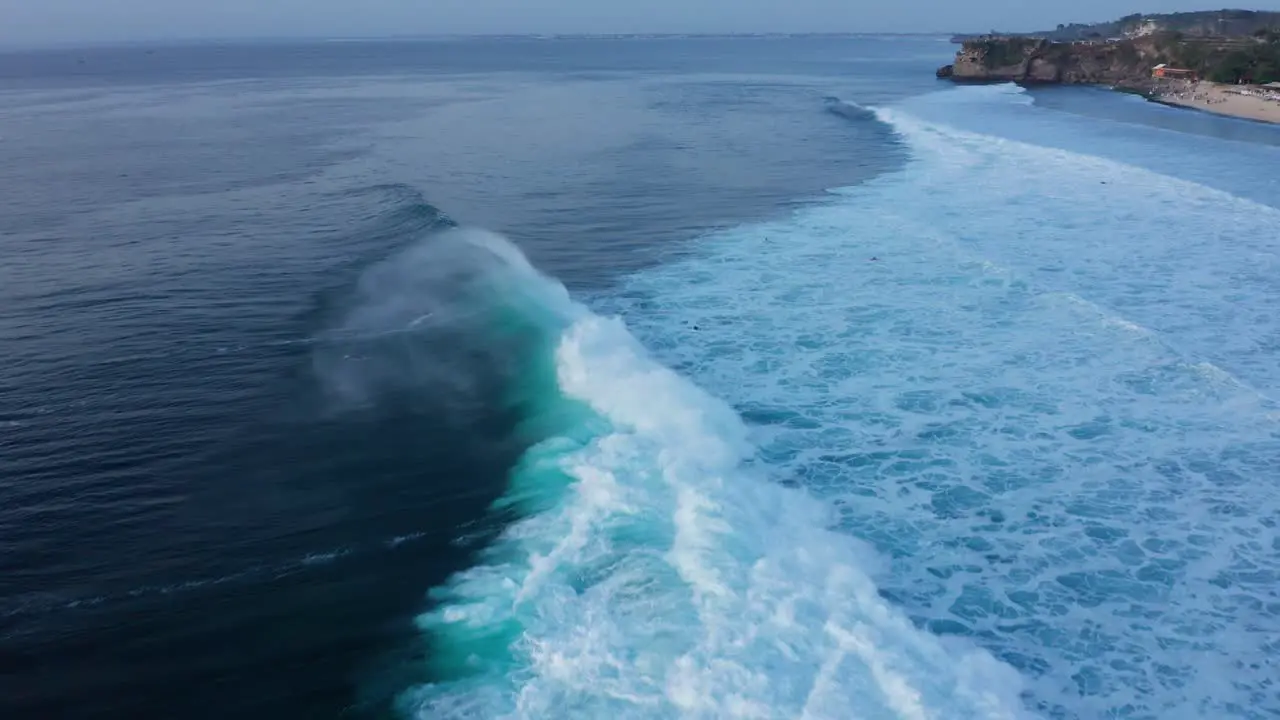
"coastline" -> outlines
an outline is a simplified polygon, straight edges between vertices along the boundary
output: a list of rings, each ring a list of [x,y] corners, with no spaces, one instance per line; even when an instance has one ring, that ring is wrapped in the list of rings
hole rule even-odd
[[[1160,87],[1147,94],[1148,99],[1157,103],[1180,108],[1193,109],[1236,118],[1280,125],[1280,92],[1268,92],[1252,88],[1201,81],[1197,82],[1184,81],[1173,85]]]
[[[1074,35],[1061,25],[1055,33],[1001,35],[996,33],[963,40],[952,63],[938,68],[937,77],[959,83],[1011,82],[1023,85],[1092,85],[1140,95],[1152,102],[1269,124],[1280,124],[1280,74],[1280,13],[1260,17],[1255,13],[1233,14],[1229,10],[1160,16],[1160,22],[1138,22],[1143,16],[1128,16],[1114,23],[1074,27]],[[1229,27],[1222,23],[1233,18],[1247,23]],[[1082,28],[1095,28],[1082,36]]]

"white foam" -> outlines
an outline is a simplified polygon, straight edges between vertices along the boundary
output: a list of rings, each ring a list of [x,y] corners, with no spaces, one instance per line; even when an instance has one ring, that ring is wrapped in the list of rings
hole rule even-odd
[[[1273,588],[1280,579],[1280,494],[1274,469],[1280,462],[1271,394],[1280,384],[1273,338],[1280,336],[1280,290],[1255,260],[1275,251],[1280,211],[1212,189],[1102,158],[953,130],[897,110],[880,110],[914,152],[906,170],[845,191],[830,206],[802,211],[786,221],[732,230],[705,240],[701,256],[641,273],[620,296],[599,298],[601,308],[620,312],[659,358],[741,409],[759,451],[750,465],[782,482],[799,483],[828,505],[804,510],[816,519],[830,507],[844,532],[873,544],[890,559],[876,584],[916,622],[941,634],[963,634],[1022,670],[1035,709],[1066,718],[1264,717],[1280,710],[1273,690],[1280,611]],[[842,692],[832,680],[853,657],[891,713],[939,712],[930,693],[892,692],[901,667],[858,656],[861,637],[837,621],[841,630],[787,652],[810,659],[813,680],[792,716],[829,712]],[[794,548],[840,547],[838,536],[775,535],[734,519],[735,541],[761,533],[785,583],[807,588],[815,568]],[[814,617],[778,598],[762,627],[812,627]],[[690,669],[683,691],[701,703],[720,697],[713,682]],[[751,586],[749,580],[724,578],[724,564],[699,562],[690,576],[715,568],[708,588]],[[836,568],[854,549],[817,553],[821,567]],[[905,645],[906,633],[869,645],[890,654]],[[745,674],[725,682],[748,688],[759,679]],[[778,527],[817,527],[814,519]],[[734,606],[730,617],[755,617]],[[721,702],[705,713],[729,712]]]
[[[405,544],[415,542],[427,536],[426,533],[420,532],[411,533],[394,537],[384,543],[389,548],[396,548]]]
[[[440,605],[421,619],[423,626],[444,642],[518,622],[521,632],[510,644],[515,668],[417,690],[408,701],[419,717],[602,717],[1013,718],[1020,714],[1018,675],[970,644],[948,644],[920,630],[885,601],[858,563],[868,552],[851,537],[826,529],[832,517],[824,505],[756,476],[742,465],[753,452],[742,423],[728,407],[653,361],[617,320],[584,314],[564,334],[556,355],[561,390],[608,420],[608,431],[554,461],[574,482],[558,507],[516,523],[491,551],[488,561],[454,578]]]
[[[1274,284],[1250,258],[1269,257],[1280,212],[1233,196],[1106,159],[957,131],[893,110],[880,110],[914,151],[906,170],[839,193],[839,201],[773,224],[739,228],[705,240],[701,255],[644,272],[600,307],[619,311],[663,364],[680,368],[710,394],[652,361],[619,321],[576,312],[557,349],[558,386],[604,421],[589,438],[552,438],[523,471],[562,475],[569,489],[555,506],[515,524],[477,566],[453,579],[420,622],[441,644],[457,641],[471,675],[411,692],[405,702],[421,717],[670,717],[939,718],[1014,717],[1029,710],[1061,718],[1264,717],[1280,708],[1274,696],[1280,504],[1273,473],[1280,456],[1268,392],[1280,379],[1267,339],[1276,335]],[[976,88],[955,111],[1015,92],[1017,113],[1032,113],[1018,90]],[[736,404],[749,426],[713,395]],[[497,642],[510,657],[486,657]]]

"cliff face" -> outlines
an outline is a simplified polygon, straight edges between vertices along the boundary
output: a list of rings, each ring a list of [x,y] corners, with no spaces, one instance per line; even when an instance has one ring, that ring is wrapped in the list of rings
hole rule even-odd
[[[1280,80],[1280,13],[1236,10],[1152,15],[1134,14],[1109,23],[1060,25],[1057,30],[1037,35],[992,35],[965,38],[953,64],[940,69],[937,75],[961,82],[1074,83],[1098,84],[1143,91],[1155,88],[1150,69],[1160,63],[1197,72],[1198,76],[1225,83],[1248,82],[1263,83]]]
[[[1154,42],[1139,38],[1115,42],[1093,44],[1052,42],[1048,40],[1022,37],[1005,37],[966,41],[962,46],[953,64],[940,70],[938,75],[962,82],[1071,83],[1103,84],[1121,86],[1137,86],[1149,83],[1152,66],[1161,61],[1162,54]]]
[[[1202,77],[1222,83],[1280,81],[1280,32],[1268,32],[1249,38],[1194,38],[1168,33],[1106,41],[1055,42],[1047,39],[1021,36],[980,38],[964,42],[953,64],[939,70],[938,75],[960,82],[990,82],[1098,84],[1143,91],[1156,87],[1151,75],[1153,66],[1162,63],[1194,71]]]

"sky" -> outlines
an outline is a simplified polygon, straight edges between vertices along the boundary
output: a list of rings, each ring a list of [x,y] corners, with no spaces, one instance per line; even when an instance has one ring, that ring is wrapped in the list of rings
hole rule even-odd
[[[967,32],[992,30],[1023,31],[1050,28],[1060,23],[1102,21],[1133,12],[1164,12],[1212,8],[1214,0],[1135,0],[1132,4],[1110,0],[1075,0],[1070,3],[1045,3],[1032,0],[689,0],[0,0],[0,45],[22,45],[213,38],[334,37],[457,34],[554,33],[861,32]],[[1252,0],[1245,7],[1280,11],[1280,0]]]

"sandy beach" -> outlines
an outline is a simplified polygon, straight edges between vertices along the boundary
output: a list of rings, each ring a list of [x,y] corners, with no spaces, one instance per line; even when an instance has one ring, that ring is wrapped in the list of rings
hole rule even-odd
[[[1280,92],[1247,86],[1227,85],[1203,81],[1173,84],[1154,93],[1151,99],[1166,104],[1191,108],[1239,118],[1280,124]]]

